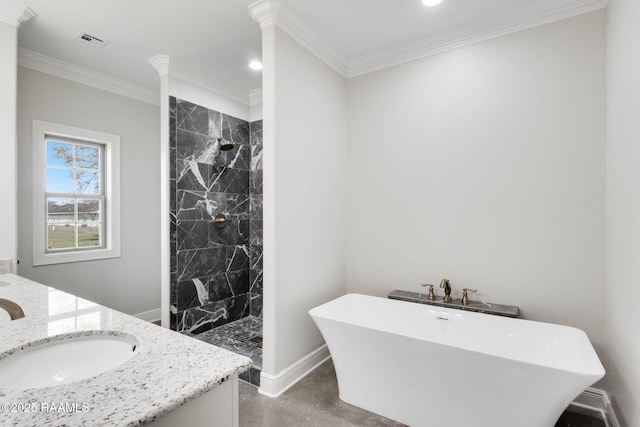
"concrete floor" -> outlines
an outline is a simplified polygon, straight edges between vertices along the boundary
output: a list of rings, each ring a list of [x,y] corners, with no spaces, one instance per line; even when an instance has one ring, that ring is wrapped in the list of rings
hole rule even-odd
[[[244,382],[240,382],[240,406],[239,410],[240,426],[245,427],[278,427],[293,426],[316,427],[399,426],[403,425],[343,402],[339,399],[337,382],[333,363],[328,360],[276,399],[269,398],[258,394],[257,388]]]
[[[239,418],[241,427],[280,427],[293,426],[316,427],[398,426],[403,425],[343,402],[339,399],[337,381],[333,364],[330,358],[278,398],[274,399],[259,395],[257,387],[241,381],[239,386],[240,394]],[[566,410],[555,427],[605,427],[604,420],[571,410]]]

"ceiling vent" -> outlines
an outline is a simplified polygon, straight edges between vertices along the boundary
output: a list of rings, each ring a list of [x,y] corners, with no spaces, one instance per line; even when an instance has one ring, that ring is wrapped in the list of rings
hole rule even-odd
[[[73,37],[79,40],[84,44],[87,44],[97,49],[101,49],[109,43],[109,41],[106,41],[100,38],[81,31]]]

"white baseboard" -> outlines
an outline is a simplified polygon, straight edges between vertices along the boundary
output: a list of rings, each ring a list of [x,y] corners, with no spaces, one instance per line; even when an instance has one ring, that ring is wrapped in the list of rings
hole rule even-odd
[[[330,356],[329,350],[325,344],[302,358],[276,375],[265,374],[264,370],[261,374],[259,394],[269,397],[274,398],[279,396],[322,363],[327,360]]]
[[[621,427],[617,419],[616,415],[606,391],[592,388],[588,388],[575,399],[571,405],[589,410],[596,411],[601,413],[607,427]]]
[[[145,321],[151,322],[155,322],[160,320],[161,318],[161,310],[162,309],[159,308],[155,309],[140,313],[133,315],[135,317]]]

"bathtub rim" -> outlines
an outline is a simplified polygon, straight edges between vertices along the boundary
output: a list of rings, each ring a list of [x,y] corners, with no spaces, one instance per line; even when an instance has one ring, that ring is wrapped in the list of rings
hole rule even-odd
[[[594,378],[593,383],[599,381],[606,375],[606,371],[587,334],[582,330],[576,327],[532,320],[497,316],[489,314],[472,312],[446,307],[435,307],[417,304],[421,310],[426,310],[436,313],[447,313],[451,312],[469,317],[482,316],[489,316],[498,317],[506,322],[523,322],[571,330],[581,336],[589,346],[586,350],[591,353],[597,366],[592,370],[579,370],[574,368],[575,364],[565,367],[554,366],[543,362],[535,362],[518,358],[504,356],[499,354],[462,346],[457,343],[450,343],[433,340],[427,340],[440,345],[450,346],[463,351],[494,357],[507,361],[520,363],[552,370],[566,374],[568,373],[590,378]],[[425,339],[408,333],[404,333],[393,330],[376,328],[371,326],[349,320],[341,319],[335,316],[320,315],[322,308],[337,300],[358,297],[364,297],[368,299],[387,301],[391,304],[416,304],[408,301],[396,300],[358,293],[348,293],[313,308],[307,311],[319,328],[316,318],[343,323],[349,325],[401,336],[409,339],[426,341]]]

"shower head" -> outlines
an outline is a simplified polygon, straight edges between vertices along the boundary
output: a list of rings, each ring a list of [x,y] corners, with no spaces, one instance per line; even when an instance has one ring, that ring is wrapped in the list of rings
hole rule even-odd
[[[234,148],[234,143],[225,139],[221,137],[218,137],[217,139],[220,151],[226,151],[230,150]]]

